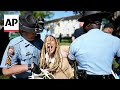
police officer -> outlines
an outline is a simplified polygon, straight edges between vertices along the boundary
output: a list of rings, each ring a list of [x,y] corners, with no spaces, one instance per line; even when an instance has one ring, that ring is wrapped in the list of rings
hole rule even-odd
[[[72,42],[78,37],[85,33],[83,29],[83,26],[84,22],[80,22],[80,27],[76,29],[75,30],[72,36]]]
[[[112,23],[109,23],[105,24],[103,28],[103,32],[110,34],[114,34],[113,33],[115,30],[114,25]]]
[[[120,56],[120,39],[112,35],[105,33],[104,32],[100,30],[100,24],[102,20],[102,18],[106,18],[104,17],[109,16],[109,14],[108,12],[94,11],[85,11],[85,12],[81,18],[77,20],[84,22],[83,28],[88,32],[82,35],[76,39],[72,43],[70,46],[69,54],[68,56],[70,64],[71,64],[75,61],[77,62],[78,66],[77,65],[78,73],[78,78],[81,79],[113,79],[113,76],[111,72],[112,68],[112,64],[114,56],[117,55],[119,58]]]
[[[10,76],[12,77],[10,78],[19,79],[27,79],[28,77],[29,75],[30,77],[33,71],[34,73],[39,74],[40,72],[40,70],[38,66],[39,62],[40,55],[40,51],[42,47],[43,43],[43,41],[35,37],[38,30],[36,26],[37,26],[36,23],[36,19],[30,14],[32,13],[27,13],[25,14],[20,16],[19,19],[20,21],[19,26],[20,28],[19,33],[20,31],[20,36],[17,37],[11,40],[8,45],[4,53],[2,60],[1,66],[0,66],[2,69],[3,75]]]
[[[44,27],[45,23],[44,17],[43,19],[40,15],[40,17],[38,17],[38,24],[40,28],[42,31],[41,33],[40,31],[40,38],[43,42],[45,40],[46,36],[51,35],[52,35],[51,31],[49,29],[45,29]]]

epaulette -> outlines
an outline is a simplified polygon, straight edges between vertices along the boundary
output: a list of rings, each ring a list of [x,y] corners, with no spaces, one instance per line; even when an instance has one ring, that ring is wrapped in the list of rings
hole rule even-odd
[[[24,40],[20,40],[20,41],[13,45],[15,46]]]

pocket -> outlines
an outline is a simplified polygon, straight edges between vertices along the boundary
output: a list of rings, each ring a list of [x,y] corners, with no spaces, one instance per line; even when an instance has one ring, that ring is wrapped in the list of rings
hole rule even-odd
[[[31,60],[32,56],[33,55],[31,55],[26,52],[21,52],[21,58],[20,56],[21,60],[20,59],[21,63],[22,64],[29,64]]]

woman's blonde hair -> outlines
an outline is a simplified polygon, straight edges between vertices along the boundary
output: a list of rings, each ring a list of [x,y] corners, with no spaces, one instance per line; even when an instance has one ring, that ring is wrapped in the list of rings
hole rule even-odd
[[[55,60],[55,61],[52,68],[48,69],[50,68],[47,69],[51,72],[57,71],[55,70],[61,65],[59,65],[61,61],[60,50],[60,46],[58,41],[54,36],[50,35],[49,36],[54,38],[56,42],[56,49],[54,54]],[[46,53],[45,45],[48,35],[45,39],[44,44],[43,42],[43,46],[41,52],[41,56],[39,60],[40,62],[40,68],[45,69],[47,66],[46,60],[45,56],[47,52]]]

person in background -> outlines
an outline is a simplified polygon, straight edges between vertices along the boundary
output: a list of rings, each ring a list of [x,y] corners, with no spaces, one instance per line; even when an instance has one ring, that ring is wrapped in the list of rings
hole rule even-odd
[[[115,59],[114,57],[112,68],[113,66],[113,70],[116,74],[117,72],[117,74],[119,77],[120,79],[120,64],[119,66],[120,62],[120,59],[116,57]],[[103,28],[103,32],[113,35],[115,34],[113,34],[115,30],[115,28],[112,23],[107,23],[109,24],[105,24],[105,26]]]
[[[105,24],[103,28],[103,32],[110,34],[113,34],[113,31],[115,31],[115,29],[112,23],[107,23],[109,24]]]
[[[85,33],[83,29],[83,26],[84,22],[80,22],[80,28],[76,29],[72,35],[72,42],[78,37]]]
[[[32,75],[32,72],[38,74],[41,72],[38,65],[39,65],[40,52],[42,48],[43,42],[43,41],[37,38],[36,37],[36,32],[38,32],[38,27],[36,27],[36,19],[30,14],[32,13],[27,13],[25,14],[20,16],[19,19],[20,20],[19,25],[19,27],[20,31],[19,29],[20,36],[17,37],[11,40],[7,46],[3,56],[2,61],[0,67],[1,69],[2,67],[2,71],[3,75],[8,76],[10,76],[10,79],[28,79],[28,77]]]
[[[38,21],[40,28],[40,29],[43,31],[39,33],[40,37],[40,38],[44,43],[44,41],[46,37],[46,36],[51,35],[52,35],[52,33],[48,28],[46,29],[44,28],[45,22],[44,18],[41,17],[41,15],[38,19]]]
[[[59,38],[60,44],[62,39],[62,34],[60,32]]]

